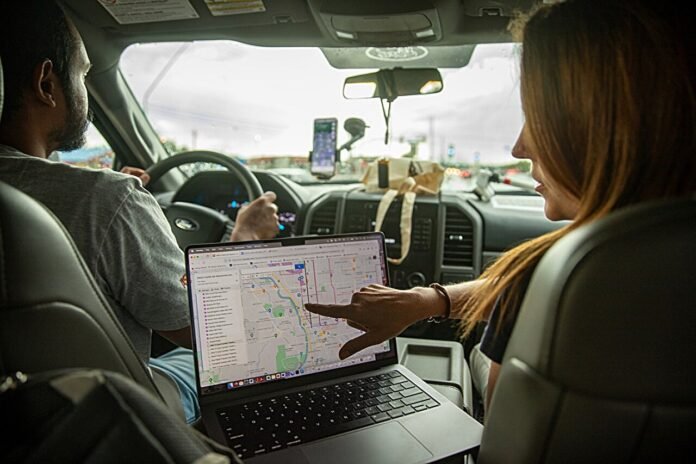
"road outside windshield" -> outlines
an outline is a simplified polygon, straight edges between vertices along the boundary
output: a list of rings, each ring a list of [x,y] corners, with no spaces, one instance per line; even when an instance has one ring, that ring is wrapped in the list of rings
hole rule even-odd
[[[342,95],[343,80],[348,76],[370,72],[364,69],[338,70],[330,66],[318,48],[264,48],[232,42],[208,42],[144,44],[129,47],[122,56],[121,69],[134,94],[170,152],[191,149],[206,149],[236,156],[253,168],[273,170],[300,183],[319,182],[309,173],[308,152],[312,149],[313,121],[317,118],[338,118],[338,146],[351,138],[342,125],[347,118],[362,118],[367,125],[365,137],[354,144],[350,151],[343,151],[334,181],[358,181],[370,160],[380,157],[409,157],[422,160],[435,160],[448,167],[445,189],[468,189],[471,176],[482,166],[492,166],[498,171],[513,175],[529,166],[512,158],[510,151],[523,122],[519,93],[518,48],[512,44],[478,45],[468,66],[460,69],[441,69],[445,89],[436,95],[401,97],[393,103],[389,142],[385,144],[385,120],[378,100],[345,100]]]

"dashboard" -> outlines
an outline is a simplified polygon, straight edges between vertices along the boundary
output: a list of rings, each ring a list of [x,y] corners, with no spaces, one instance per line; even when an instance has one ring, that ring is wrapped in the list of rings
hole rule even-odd
[[[418,196],[414,205],[410,250],[407,257],[398,265],[390,264],[388,271],[390,285],[395,288],[406,289],[435,282],[446,284],[476,279],[486,267],[506,250],[522,242],[564,226],[564,222],[552,222],[546,219],[543,212],[543,200],[540,196],[514,192],[499,192],[488,202],[481,201],[471,193],[446,191],[437,196]],[[279,236],[284,237],[295,235],[325,235],[373,231],[381,193],[365,193],[359,184],[322,184],[302,186],[276,173],[265,171],[253,171],[264,191],[274,191],[277,196],[281,229]],[[162,206],[178,201],[189,202],[215,209],[235,220],[241,206],[249,201],[247,194],[234,175],[226,171],[204,171],[193,176],[175,193],[163,193],[155,195]],[[388,209],[382,228],[386,241],[388,257],[400,258],[403,248],[400,225],[402,202],[397,198]],[[421,322],[404,331],[404,336],[451,339],[456,338],[456,325],[448,324],[435,325]]]
[[[389,265],[391,287],[403,289],[426,285],[432,282],[450,283],[471,280],[479,276],[485,267],[507,249],[524,241],[560,227],[564,223],[553,223],[545,218],[543,212],[543,199],[536,196],[514,195],[499,195],[495,202],[481,202],[469,193],[445,192],[437,196],[417,196],[413,214],[410,250],[405,260],[397,265]],[[306,210],[302,233],[319,235],[358,232],[374,230],[377,208],[383,195],[357,190],[338,192],[328,192],[312,202]],[[402,252],[400,221],[402,204],[400,200],[395,200],[388,210],[382,228],[386,238],[388,257],[398,258]]]
[[[390,265],[389,274],[391,285],[396,288],[405,289],[435,282],[448,283],[475,279],[488,264],[506,250],[526,240],[556,229],[564,224],[547,221],[543,213],[543,199],[537,196],[508,192],[494,196],[491,202],[482,202],[470,193],[446,191],[437,196],[418,196],[414,207],[410,250],[405,260],[398,265]],[[377,210],[382,195],[378,193],[366,193],[357,185],[320,184],[315,186],[302,186],[275,173],[264,171],[253,171],[264,190],[276,192],[281,226],[280,236],[305,235],[323,235],[373,231]],[[226,171],[206,171],[195,174],[171,197],[170,201],[184,201],[212,208],[235,220],[240,207],[249,201],[246,191],[231,173]],[[385,235],[389,258],[399,258],[402,252],[400,220],[402,203],[398,198],[391,205],[386,215],[382,229]]]

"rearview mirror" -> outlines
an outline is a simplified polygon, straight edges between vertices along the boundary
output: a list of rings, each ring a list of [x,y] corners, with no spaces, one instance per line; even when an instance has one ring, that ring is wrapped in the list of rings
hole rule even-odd
[[[377,98],[392,101],[400,96],[434,94],[439,92],[444,88],[439,70],[432,68],[396,68],[382,70],[372,73],[348,77],[344,82],[343,94],[346,99]]]

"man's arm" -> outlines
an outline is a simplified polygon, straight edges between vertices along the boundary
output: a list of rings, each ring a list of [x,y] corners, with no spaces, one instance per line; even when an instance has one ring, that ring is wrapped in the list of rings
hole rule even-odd
[[[191,326],[180,329],[169,331],[164,331],[162,330],[156,331],[157,333],[171,342],[178,346],[191,349],[192,347]]]
[[[189,309],[187,293],[180,280],[185,271],[184,257],[158,204],[151,194],[143,189],[141,181],[125,180],[111,184],[111,190],[124,195],[114,215],[103,219],[110,222],[100,247],[98,275],[103,277],[109,293],[121,308],[136,322],[142,326],[162,334],[176,344],[185,347],[191,346]]]

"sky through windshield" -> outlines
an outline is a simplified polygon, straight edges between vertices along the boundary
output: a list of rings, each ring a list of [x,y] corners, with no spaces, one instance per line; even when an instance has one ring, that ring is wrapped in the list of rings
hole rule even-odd
[[[121,64],[122,72],[158,133],[164,138],[189,148],[210,149],[247,158],[266,156],[306,156],[311,147],[313,118],[338,117],[340,128],[338,143],[342,143],[350,137],[341,127],[346,118],[361,117],[369,126],[364,139],[355,144],[351,156],[400,156],[417,146],[418,158],[453,163],[469,163],[500,164],[512,161],[510,149],[522,125],[523,118],[520,105],[517,48],[512,43],[477,46],[469,66],[459,69],[441,69],[445,89],[441,94],[398,98],[392,106],[391,143],[384,145],[385,124],[378,100],[345,100],[342,95],[343,81],[347,76],[364,73],[369,70],[338,70],[330,66],[318,48],[266,48],[231,42],[210,42],[145,44],[132,46],[123,53]]]

